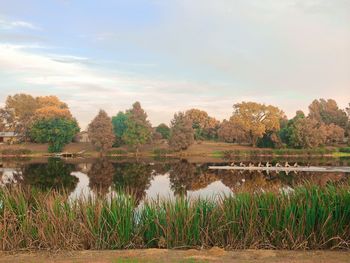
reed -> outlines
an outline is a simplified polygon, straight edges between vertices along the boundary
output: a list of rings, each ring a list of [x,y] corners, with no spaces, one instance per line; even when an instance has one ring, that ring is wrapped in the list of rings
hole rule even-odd
[[[216,199],[203,199],[189,200],[185,197],[179,197],[174,200],[150,200],[137,205],[133,197],[122,193],[109,197],[81,198],[71,201],[67,194],[54,191],[45,192],[27,188],[0,189],[0,250],[47,249],[68,249],[72,250],[89,249],[114,249],[159,247],[164,248],[193,248],[218,246],[228,249],[263,248],[280,249],[317,249],[350,248],[350,185],[335,186],[329,185],[325,187],[307,186],[298,188],[292,193],[241,193]]]

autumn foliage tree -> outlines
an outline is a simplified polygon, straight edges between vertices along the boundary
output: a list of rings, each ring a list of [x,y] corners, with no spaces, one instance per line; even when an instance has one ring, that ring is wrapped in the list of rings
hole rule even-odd
[[[184,150],[194,143],[194,131],[193,129],[191,120],[189,120],[183,112],[178,112],[180,113],[175,114],[170,127],[171,131],[170,134],[169,143],[170,147],[174,149],[175,150]]]
[[[214,118],[209,116],[208,113],[202,110],[196,109],[189,109],[191,110],[187,110],[185,114],[188,119],[192,122],[192,126],[195,132],[195,140],[212,139],[216,139],[217,137],[217,131],[219,127],[220,122]]]
[[[8,96],[6,100],[5,105],[2,116],[6,116],[6,122],[10,124],[11,127],[10,130],[16,132],[24,141],[28,137],[30,128],[32,124],[32,119],[34,114],[38,107],[36,100],[33,96],[26,94],[16,94],[12,96]]]
[[[339,108],[335,100],[331,99],[326,100],[324,99],[320,99],[318,100],[314,100],[309,106],[309,117],[313,119],[314,119],[320,123],[323,123],[327,125],[332,124],[337,125],[345,130],[347,126],[349,121],[348,117],[345,111]]]
[[[232,116],[230,119],[231,122],[240,127],[244,130],[248,137],[251,144],[254,146],[256,145],[258,138],[262,138],[265,133],[269,131],[278,131],[280,128],[280,120],[284,115],[282,111],[275,106],[256,103],[254,102],[244,102],[238,103],[233,105],[234,111]]]
[[[105,152],[106,151],[110,148],[111,148],[114,142],[115,138],[115,137],[113,129],[112,120],[111,119],[104,110],[100,110],[98,114],[92,121],[89,125],[88,128],[88,135],[90,140],[93,145],[99,149],[101,153]]]
[[[8,96],[5,103],[5,107],[1,111],[1,119],[7,123],[7,130],[16,132],[22,139],[26,139],[29,137],[31,128],[37,120],[55,118],[60,118],[73,119],[67,104],[61,101],[55,96],[50,96],[34,97],[30,95],[26,94],[16,94],[12,96]]]
[[[249,139],[246,132],[240,124],[239,122],[234,122],[230,120],[222,120],[224,121],[220,124],[220,128],[218,130],[218,139],[225,142],[232,143],[245,143],[250,140]]]
[[[126,112],[127,117],[126,124],[126,128],[125,132],[123,136],[123,140],[129,145],[136,148],[137,153],[140,147],[150,141],[152,137],[152,127],[149,121],[148,121],[146,112],[142,108],[140,102],[135,102],[130,110]]]
[[[293,123],[293,127],[291,131],[290,138],[290,146],[297,148],[312,148],[317,147],[325,143],[326,138],[326,134],[324,128],[321,123],[314,119],[307,117],[305,118],[299,118]]]

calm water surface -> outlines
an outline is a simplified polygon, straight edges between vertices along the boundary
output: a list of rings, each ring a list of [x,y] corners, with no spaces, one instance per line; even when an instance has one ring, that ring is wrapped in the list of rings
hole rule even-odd
[[[71,159],[65,160],[53,158],[44,160],[28,159],[0,159],[0,186],[7,186],[20,185],[34,187],[46,190],[53,189],[67,192],[71,198],[92,195],[108,195],[120,190],[134,193],[139,203],[146,198],[172,198],[177,195],[185,194],[189,197],[215,197],[232,194],[238,191],[247,191],[251,192],[258,191],[292,191],[296,186],[307,184],[325,185],[329,183],[336,183],[349,182],[350,173],[318,172],[291,172],[287,174],[283,172],[241,171],[209,170],[209,165],[225,165],[232,163],[224,160],[216,160],[208,162],[202,160],[196,162],[185,160],[139,160],[131,159],[125,160],[105,159]],[[287,161],[292,164],[297,161],[299,165],[326,166],[350,166],[350,159],[288,159],[259,159],[253,160],[239,160],[246,164],[260,162],[264,163],[268,161],[273,164],[277,162],[283,163]]]

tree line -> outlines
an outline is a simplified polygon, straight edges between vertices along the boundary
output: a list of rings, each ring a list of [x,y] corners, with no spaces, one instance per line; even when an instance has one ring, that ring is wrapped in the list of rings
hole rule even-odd
[[[348,108],[344,109],[339,108],[335,100],[329,99],[314,100],[310,105],[308,114],[298,110],[292,119],[288,119],[282,110],[275,106],[252,102],[243,102],[234,104],[231,117],[220,122],[203,110],[195,109],[175,113],[169,126],[163,123],[153,128],[147,115],[139,102],[135,102],[130,109],[118,112],[115,116],[109,117],[105,110],[100,110],[96,117],[90,123],[87,130],[91,143],[97,147],[103,153],[112,147],[127,145],[131,146],[138,152],[141,146],[159,140],[166,140],[171,148],[177,151],[184,150],[196,141],[207,140],[274,148],[288,147],[293,148],[312,148],[327,145],[342,144],[350,134],[350,103]],[[12,131],[19,135],[22,141],[30,141],[40,143],[49,143],[49,151],[54,152],[61,151],[65,144],[71,142],[80,129],[77,121],[72,115],[67,104],[63,102],[54,96],[42,96],[36,97],[26,94],[17,94],[7,97],[4,107],[0,109],[0,131]]]

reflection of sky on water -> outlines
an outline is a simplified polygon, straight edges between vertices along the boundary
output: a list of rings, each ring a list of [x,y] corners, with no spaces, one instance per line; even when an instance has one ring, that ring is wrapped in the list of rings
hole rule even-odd
[[[221,181],[215,181],[210,184],[204,188],[194,191],[187,191],[187,196],[190,198],[207,198],[205,197],[211,198],[215,198],[231,195],[232,193],[231,189],[223,184]]]
[[[149,200],[164,199],[171,200],[175,198],[174,193],[171,188],[171,182],[170,184],[169,173],[164,175],[155,175],[150,182],[150,187],[146,190],[146,194],[145,198]],[[191,191],[187,191],[187,196],[190,198],[216,198],[220,196],[225,196],[232,194],[232,192],[230,188],[226,186],[220,181],[215,181],[204,188],[197,190]],[[79,179],[76,187],[72,193],[70,194],[69,198],[73,200],[82,197],[86,198],[86,197],[90,196],[94,197],[95,194],[89,186],[89,177],[85,173],[79,172],[72,172],[71,175]],[[109,190],[106,196],[113,195],[114,191]]]
[[[85,197],[89,196],[92,192],[89,186],[89,178],[85,173],[79,172],[72,172],[71,175],[76,177],[79,180],[74,191],[70,194],[69,198],[71,199],[75,199],[81,197]]]
[[[172,199],[174,198],[174,194],[170,187],[170,182],[169,175],[168,173],[164,175],[157,175],[153,177],[153,178],[150,182],[150,186],[146,191],[146,198],[149,199],[158,199],[156,198],[163,199]]]
[[[23,178],[22,177],[20,173],[20,169],[16,168],[0,168],[1,177],[0,178],[0,186],[4,186],[10,184],[16,184],[17,182],[16,176],[14,175],[19,175],[19,179]]]

